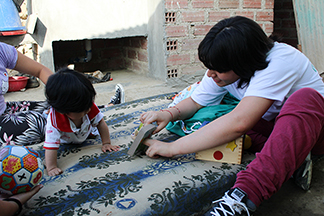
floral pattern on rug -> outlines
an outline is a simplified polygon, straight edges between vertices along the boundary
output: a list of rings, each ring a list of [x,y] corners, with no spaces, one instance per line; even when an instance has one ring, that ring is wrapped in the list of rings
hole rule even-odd
[[[209,208],[212,201],[219,197],[232,186],[239,171],[245,169],[246,165],[253,160],[254,155],[244,155],[242,164],[236,165],[196,160],[193,153],[172,158],[163,158],[153,159],[143,155],[130,157],[127,152],[133,141],[129,135],[140,125],[139,118],[140,114],[149,110],[159,110],[167,107],[171,101],[167,99],[170,95],[166,94],[122,104],[112,107],[105,108],[103,112],[111,134],[112,144],[122,146],[118,152],[102,153],[100,139],[89,139],[81,145],[63,145],[58,152],[58,165],[65,171],[62,175],[51,177],[46,175],[42,181],[45,187],[24,205],[23,215],[56,215],[68,216],[79,215],[184,215],[199,215]],[[175,140],[179,137],[165,129],[151,138],[167,141]],[[41,144],[31,146],[44,157],[44,151]]]

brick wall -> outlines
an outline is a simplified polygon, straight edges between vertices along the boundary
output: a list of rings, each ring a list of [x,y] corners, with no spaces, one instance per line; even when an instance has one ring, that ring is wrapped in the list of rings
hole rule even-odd
[[[148,62],[147,41],[147,37],[143,37],[139,36],[141,37],[134,37],[124,38],[123,49],[123,55],[125,62],[125,68],[134,71],[139,74],[149,73],[148,72]]]
[[[282,38],[282,41],[291,45],[297,48],[298,40],[296,26],[295,21],[293,5],[292,0],[275,0],[274,9],[274,34],[275,34]]]
[[[282,37],[282,41],[296,47],[298,43],[292,0],[164,0],[165,4],[164,24],[165,28],[165,37],[163,42],[165,46],[166,64],[166,72],[168,78],[175,78],[184,75],[189,75],[201,70],[206,70],[200,62],[197,55],[197,48],[200,42],[211,27],[221,19],[237,15],[245,16],[253,19],[257,21],[269,36],[273,32]],[[148,68],[147,37],[132,37],[130,38],[108,39],[100,39],[92,40],[92,60],[87,63],[77,63],[75,68],[80,71],[87,72],[98,70],[108,70],[129,69],[139,73],[149,73]],[[57,41],[53,42],[53,50],[56,69],[69,64],[71,59],[84,56],[85,52],[84,41]],[[26,11],[20,14],[23,22]]]
[[[104,71],[109,70],[129,69],[138,73],[148,73],[147,41],[147,37],[124,37],[126,38],[106,39],[97,39],[91,40],[92,52],[92,59],[88,62],[74,63],[76,70],[82,72],[92,72],[98,70]],[[76,41],[57,41],[53,42],[53,47],[55,70],[73,63],[78,58],[82,58],[86,56],[85,47],[85,40],[78,40]]]
[[[273,32],[273,23],[274,15],[273,11],[274,5],[274,0],[165,0],[165,41],[167,60],[166,59],[167,69],[167,74],[168,78],[172,78],[179,77],[183,75],[189,75],[204,69],[198,58],[197,51],[198,45],[210,28],[220,20],[232,16],[239,15],[248,17],[258,22],[265,32],[269,35]]]

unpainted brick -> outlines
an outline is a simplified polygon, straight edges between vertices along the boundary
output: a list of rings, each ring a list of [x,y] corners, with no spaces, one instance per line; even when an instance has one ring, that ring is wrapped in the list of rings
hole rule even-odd
[[[192,7],[195,8],[213,8],[214,6],[214,1],[212,0],[192,0]]]
[[[188,0],[165,0],[165,7],[168,9],[183,9],[188,8]]]
[[[239,6],[240,1],[238,0],[219,0],[219,8],[238,8]]]
[[[188,27],[186,26],[167,26],[165,29],[167,36],[169,37],[186,36],[188,32]]]
[[[259,11],[261,12],[257,12],[256,17],[256,21],[273,21],[273,11]]]
[[[183,12],[182,14],[182,18],[184,22],[203,22],[205,19],[205,12],[203,11],[189,11],[187,12]]]
[[[243,8],[261,8],[262,2],[262,0],[244,0],[243,3]]]
[[[143,49],[147,50],[148,46],[147,48],[148,43],[147,38],[143,38],[141,41],[141,49]]]
[[[170,55],[167,59],[167,65],[178,65],[190,63],[190,54],[173,54],[175,55]]]
[[[264,24],[264,30],[268,36],[269,35],[272,34],[273,30],[273,23],[271,22]]]
[[[195,25],[194,31],[194,35],[198,36],[199,35],[206,35],[208,32],[213,26],[214,25],[197,25],[196,27]]]
[[[128,50],[128,58],[132,59],[136,59],[136,51],[132,50]]]
[[[182,70],[182,74],[193,74],[198,71],[205,71],[206,69],[202,64],[201,65],[187,66],[183,68],[182,68],[181,72]],[[202,73],[203,75],[203,72]]]
[[[148,57],[147,52],[141,51],[139,51],[138,54],[138,59],[139,61],[148,62]]]
[[[182,50],[184,51],[191,50],[197,50],[199,45],[203,38],[200,38],[196,39],[187,39],[183,40],[182,46]]]
[[[141,47],[141,40],[143,40],[139,37],[135,37],[134,39],[133,37],[130,43],[131,48],[132,47],[139,48]]]
[[[265,0],[265,9],[273,9],[274,7],[274,0]]]
[[[209,21],[212,22],[217,22],[225,18],[226,18],[230,17],[231,13],[228,11],[213,11],[209,12]]]
[[[254,19],[254,12],[252,11],[238,11],[234,13],[236,14],[234,15],[238,16],[242,16],[252,19]]]

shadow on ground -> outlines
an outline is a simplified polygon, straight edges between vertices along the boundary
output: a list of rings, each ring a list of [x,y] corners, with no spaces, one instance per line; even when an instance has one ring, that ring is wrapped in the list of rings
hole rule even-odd
[[[281,189],[268,200],[264,201],[253,215],[254,216],[323,216],[324,214],[324,157],[314,164],[313,171],[313,176],[311,185],[311,189],[309,191],[305,191],[295,185],[294,181],[291,179],[286,182]]]

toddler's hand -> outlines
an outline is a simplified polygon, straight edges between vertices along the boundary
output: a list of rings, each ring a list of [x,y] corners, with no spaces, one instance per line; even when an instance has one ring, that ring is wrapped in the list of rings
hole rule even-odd
[[[63,172],[60,168],[56,167],[53,168],[49,169],[51,170],[47,170],[49,176],[54,176],[62,174]]]
[[[107,152],[107,149],[109,152],[114,151],[118,151],[120,147],[121,146],[116,146],[109,144],[103,144],[102,146],[102,150],[103,152]]]

